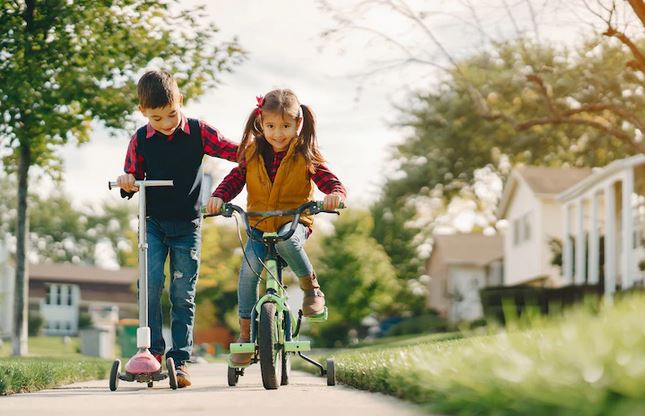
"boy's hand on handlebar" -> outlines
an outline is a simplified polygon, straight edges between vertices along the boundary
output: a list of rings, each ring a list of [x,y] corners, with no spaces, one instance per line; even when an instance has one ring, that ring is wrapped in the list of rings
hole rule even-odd
[[[323,200],[323,209],[326,210],[336,210],[339,206],[342,201],[342,199],[340,195],[336,193],[332,193],[327,195],[326,195]]]
[[[117,182],[118,186],[124,190],[124,191],[130,193],[139,191],[139,187],[135,185],[135,177],[131,174],[124,174],[117,177]]]
[[[210,197],[207,203],[206,208],[208,214],[217,214],[219,213],[224,202],[221,198],[217,197]]]

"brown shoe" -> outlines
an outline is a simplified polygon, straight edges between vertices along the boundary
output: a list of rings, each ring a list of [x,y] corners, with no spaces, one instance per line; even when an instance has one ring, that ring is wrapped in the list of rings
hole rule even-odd
[[[251,320],[249,319],[239,318],[240,330],[240,334],[235,343],[246,343],[250,342],[250,330]],[[246,366],[250,365],[253,353],[234,353],[230,355],[231,363],[237,366]]]
[[[182,365],[176,366],[176,379],[178,388],[182,388],[190,386],[192,384],[190,380],[189,374],[187,370],[187,366],[184,364],[180,364]]]
[[[304,293],[304,297],[302,307],[303,315],[306,317],[320,314],[324,312],[325,302],[324,294],[321,290],[316,277],[315,273],[311,275],[299,278],[300,286]]]

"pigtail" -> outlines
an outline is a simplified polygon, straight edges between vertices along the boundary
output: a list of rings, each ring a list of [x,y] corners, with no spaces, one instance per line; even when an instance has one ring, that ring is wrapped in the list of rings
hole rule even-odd
[[[257,137],[262,135],[260,124],[259,117],[255,108],[250,114],[246,121],[242,137],[241,143],[240,143],[237,157],[238,159],[238,163],[245,159],[245,154],[248,147],[255,141]],[[257,154],[257,146],[255,151]]]
[[[324,159],[321,154],[318,146],[316,132],[316,118],[309,106],[302,104],[300,106],[302,113],[302,128],[299,136],[301,143],[298,148],[298,151],[304,156],[308,166],[309,171],[313,174],[318,166],[324,163]]]

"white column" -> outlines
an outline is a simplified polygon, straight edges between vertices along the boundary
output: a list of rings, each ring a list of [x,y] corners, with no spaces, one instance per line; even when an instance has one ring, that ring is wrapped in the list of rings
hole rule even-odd
[[[588,284],[594,285],[598,283],[599,277],[599,250],[598,215],[598,194],[594,191],[591,197],[591,211],[590,224],[589,247],[588,272]]]
[[[634,277],[633,258],[634,258],[633,247],[633,231],[634,229],[632,207],[632,195],[634,188],[634,175],[633,168],[629,168],[625,173],[622,182],[622,246],[623,250],[622,257],[622,270],[621,285],[622,289],[629,289],[632,285]]]
[[[575,257],[575,284],[580,285],[584,284],[585,278],[585,263],[586,265],[585,251],[586,239],[584,229],[584,200],[581,196],[575,204],[576,212],[576,227],[575,248],[576,252]]]
[[[563,263],[563,270],[564,284],[569,285],[572,283],[573,277],[572,246],[570,239],[571,218],[572,204],[564,204],[564,224],[563,247],[562,259]]]
[[[616,251],[615,248],[615,193],[613,183],[611,183],[606,186],[604,191],[605,201],[605,239],[604,243],[605,247],[605,251],[604,255],[605,263],[604,289],[606,297],[611,297],[615,290],[616,281],[615,264]]]

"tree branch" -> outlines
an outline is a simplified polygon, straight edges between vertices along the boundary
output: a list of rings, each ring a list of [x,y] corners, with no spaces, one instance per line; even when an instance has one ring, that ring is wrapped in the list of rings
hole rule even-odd
[[[627,46],[635,57],[635,61],[631,61],[627,64],[632,68],[637,69],[644,73],[645,73],[645,56],[626,34],[615,29],[613,26],[609,25],[607,30],[602,34],[605,36],[614,37],[620,40],[623,44]]]
[[[640,20],[643,25],[644,27],[645,25],[645,3],[641,0],[627,0],[634,12]]]

